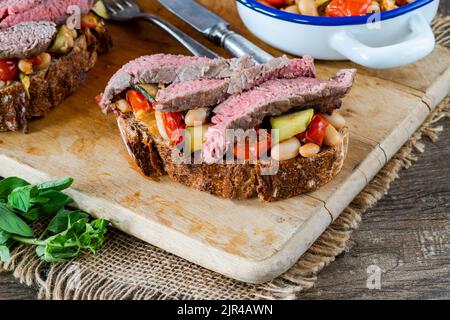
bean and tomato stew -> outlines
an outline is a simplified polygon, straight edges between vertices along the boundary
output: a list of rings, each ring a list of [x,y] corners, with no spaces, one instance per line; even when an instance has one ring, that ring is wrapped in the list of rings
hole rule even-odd
[[[343,17],[348,16],[359,16],[379,12],[392,10],[416,1],[414,0],[259,0],[257,1],[267,6],[291,13],[313,16]]]

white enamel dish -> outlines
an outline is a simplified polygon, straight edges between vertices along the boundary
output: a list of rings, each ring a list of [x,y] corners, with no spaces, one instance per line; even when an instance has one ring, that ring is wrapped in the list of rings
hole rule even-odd
[[[433,49],[435,45],[435,40],[430,24],[437,12],[440,0],[418,0],[400,8],[372,15],[353,17],[318,17],[295,14],[282,11],[265,6],[255,0],[237,0],[238,11],[244,23],[252,33],[265,42],[282,51],[295,55],[310,55],[317,59],[332,60],[350,60],[361,65],[371,68],[392,68],[412,63],[428,55]]]

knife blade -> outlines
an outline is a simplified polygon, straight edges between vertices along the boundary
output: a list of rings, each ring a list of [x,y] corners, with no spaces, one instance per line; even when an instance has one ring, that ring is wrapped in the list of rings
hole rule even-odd
[[[193,0],[158,0],[165,8],[200,32],[206,37],[231,52],[234,56],[239,57],[246,55],[251,55],[258,63],[264,63],[274,58],[269,54],[239,34],[229,29],[229,23]]]

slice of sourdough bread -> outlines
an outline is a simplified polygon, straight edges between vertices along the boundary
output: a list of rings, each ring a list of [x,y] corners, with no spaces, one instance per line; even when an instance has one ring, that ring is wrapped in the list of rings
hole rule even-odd
[[[343,140],[341,144],[331,148],[324,148],[316,157],[308,158],[298,157],[294,159],[279,162],[279,171],[273,175],[262,175],[261,170],[268,165],[247,163],[241,164],[179,164],[172,160],[173,147],[161,138],[152,134],[143,122],[139,122],[132,116],[119,116],[117,120],[123,138],[130,154],[145,174],[151,176],[161,176],[167,173],[171,179],[190,187],[229,199],[245,199],[257,197],[265,201],[275,201],[314,191],[332,180],[341,170],[348,151],[349,134],[346,128],[340,130]]]
[[[108,33],[97,33],[88,37],[82,33],[75,41],[74,48],[68,53],[53,60],[50,66],[45,70],[40,71],[30,77],[31,82],[29,91],[30,98],[27,97],[24,87],[19,81],[0,89],[0,131],[17,131],[21,130],[27,133],[29,121],[33,118],[42,117],[59,104],[68,96],[78,89],[86,78],[87,73],[96,63],[98,54],[107,52],[111,46],[111,39]]]

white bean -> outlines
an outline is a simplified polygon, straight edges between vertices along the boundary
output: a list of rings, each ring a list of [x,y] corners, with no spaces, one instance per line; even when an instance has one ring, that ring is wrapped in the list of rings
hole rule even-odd
[[[300,13],[304,15],[315,16],[319,16],[317,6],[314,0],[297,0],[297,6]]]
[[[122,113],[126,113],[131,112],[131,108],[127,101],[123,99],[116,101],[116,106]]]
[[[272,158],[277,161],[282,161],[292,159],[298,156],[301,145],[300,141],[297,138],[293,137],[278,144],[273,147],[271,153]]]
[[[346,121],[344,117],[339,113],[336,111],[335,111],[331,114],[333,115],[323,114],[323,115],[329,123],[337,129],[341,129],[345,127],[346,125]]]
[[[380,4],[376,1],[372,1],[370,5],[369,5],[367,9],[367,13],[370,14],[374,13],[379,12],[381,11]]]
[[[19,70],[28,75],[29,74],[33,73],[33,65],[31,61],[29,60],[21,59],[18,64],[18,66]]]
[[[198,126],[206,123],[208,118],[209,110],[208,108],[199,108],[197,109],[189,110],[185,116],[185,122],[186,126],[190,127],[194,126]]]
[[[282,10],[284,11],[292,13],[298,14],[300,13],[297,6],[296,5],[293,5],[289,6]]]
[[[39,71],[42,70],[44,70],[48,68],[50,64],[52,59],[50,54],[45,52],[39,55],[40,59],[41,57],[41,62],[40,64],[35,66],[35,69]]]
[[[342,137],[338,131],[331,125],[329,125],[326,130],[326,132],[324,140],[324,144],[328,146],[335,146],[340,144],[341,142],[342,144]]]
[[[307,143],[299,148],[299,151],[300,155],[306,158],[314,157],[316,155],[320,152],[320,146],[316,144],[312,143]]]

